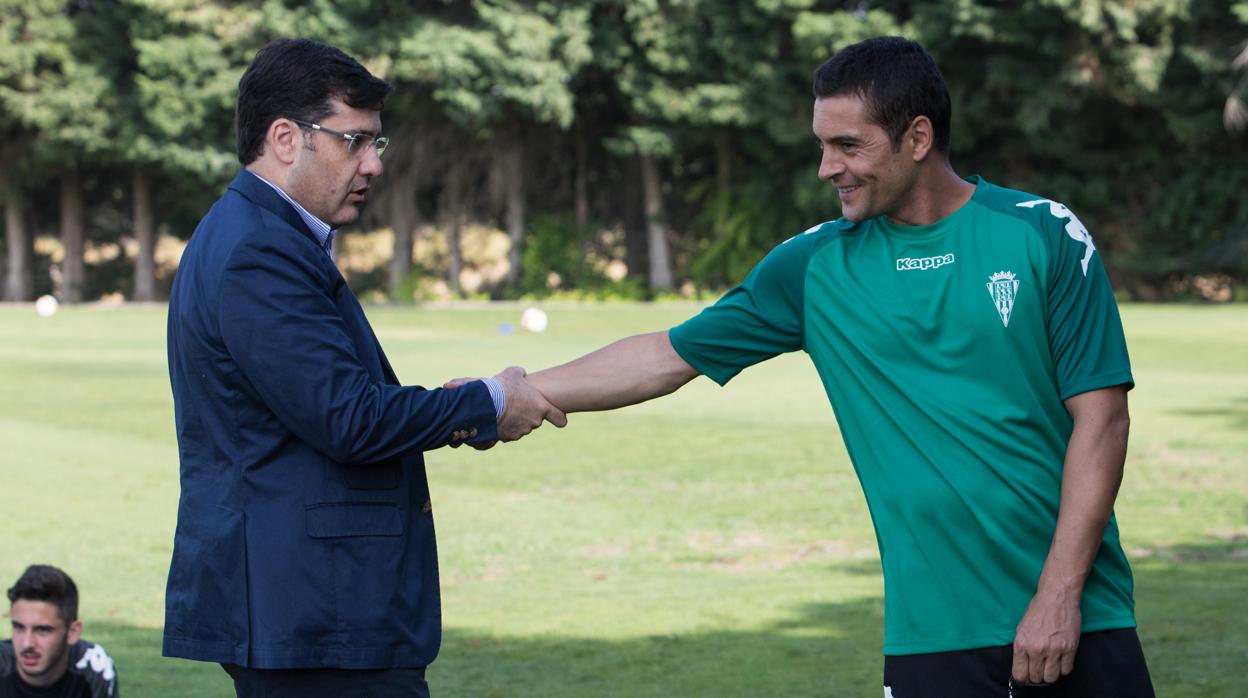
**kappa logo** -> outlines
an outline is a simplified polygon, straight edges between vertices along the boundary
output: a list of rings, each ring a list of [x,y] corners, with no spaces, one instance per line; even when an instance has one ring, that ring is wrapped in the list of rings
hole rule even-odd
[[[1014,273],[1006,271],[1001,271],[991,275],[987,287],[988,292],[1005,327],[1008,325],[1020,283],[1015,277]]]
[[[1038,205],[1047,204],[1051,215],[1060,219],[1066,219],[1064,229],[1068,236],[1085,246],[1085,250],[1081,260],[1081,264],[1084,276],[1087,276],[1088,268],[1092,255],[1097,249],[1089,231],[1068,207],[1060,203],[1045,199],[1039,199],[1016,204],[1019,207],[1032,208]]]
[[[952,264],[956,261],[953,253],[946,254],[932,257],[914,258],[903,257],[896,260],[896,269],[899,271],[916,270],[926,270],[935,269],[948,264]]]
[[[75,665],[77,669],[89,669],[98,674],[106,681],[112,681],[116,675],[114,662],[101,646],[95,645],[86,651],[82,657]]]

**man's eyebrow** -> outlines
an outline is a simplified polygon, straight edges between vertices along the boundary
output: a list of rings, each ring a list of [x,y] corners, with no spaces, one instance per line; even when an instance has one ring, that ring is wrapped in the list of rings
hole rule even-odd
[[[831,136],[823,141],[830,144],[859,144],[863,141],[857,137],[846,135]]]

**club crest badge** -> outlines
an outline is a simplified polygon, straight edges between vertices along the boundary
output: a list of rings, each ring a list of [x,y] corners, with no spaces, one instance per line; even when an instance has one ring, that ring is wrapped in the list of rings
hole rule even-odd
[[[992,299],[1004,326],[1008,327],[1009,322],[1016,296],[1020,283],[1015,277],[1014,273],[1006,271],[1000,271],[990,276],[990,281],[986,284],[988,292]]]

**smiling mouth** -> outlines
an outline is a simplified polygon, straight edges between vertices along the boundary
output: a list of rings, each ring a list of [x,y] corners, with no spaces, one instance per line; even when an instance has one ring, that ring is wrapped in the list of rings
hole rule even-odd
[[[858,190],[861,185],[853,185],[855,186],[841,187],[837,187],[838,194],[842,196],[853,192]]]

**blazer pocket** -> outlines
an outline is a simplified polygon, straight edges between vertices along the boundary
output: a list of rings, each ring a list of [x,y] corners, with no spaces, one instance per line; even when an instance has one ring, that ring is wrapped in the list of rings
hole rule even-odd
[[[401,536],[403,532],[403,523],[398,506],[394,503],[382,502],[344,502],[311,504],[306,507],[306,523],[308,535],[312,538],[331,538],[373,536]]]

